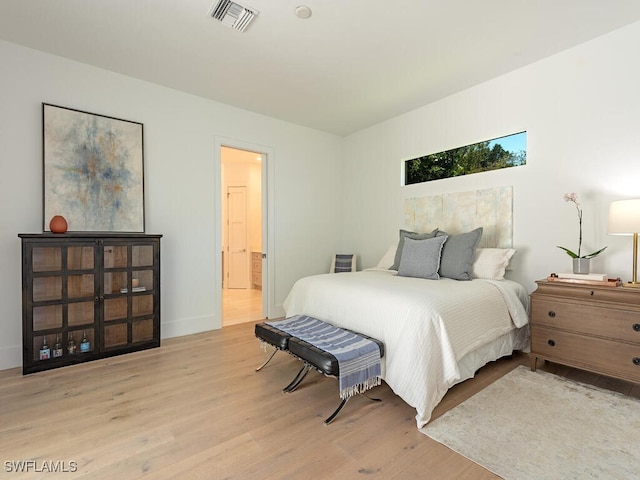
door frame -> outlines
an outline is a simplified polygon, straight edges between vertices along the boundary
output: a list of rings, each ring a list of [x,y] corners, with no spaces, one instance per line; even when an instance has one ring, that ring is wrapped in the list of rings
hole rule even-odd
[[[222,210],[221,206],[222,188],[222,171],[221,148],[226,147],[255,152],[262,155],[262,207],[262,251],[263,255],[262,264],[262,305],[263,315],[268,318],[274,318],[275,313],[275,273],[273,265],[274,253],[274,225],[275,213],[273,195],[274,190],[273,186],[275,162],[274,149],[268,146],[220,136],[214,136],[214,185],[216,194],[214,201],[215,234],[214,243],[214,258],[219,258],[222,251]],[[218,328],[222,328],[222,265],[218,264],[214,270],[214,287],[215,312]]]

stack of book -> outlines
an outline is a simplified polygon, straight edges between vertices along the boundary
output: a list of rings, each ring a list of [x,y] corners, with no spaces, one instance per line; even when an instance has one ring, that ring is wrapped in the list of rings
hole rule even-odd
[[[132,287],[132,292],[141,292],[146,291],[146,287],[142,286],[137,286],[139,287]],[[120,289],[120,293],[128,293],[128,288],[125,287]]]
[[[622,285],[620,278],[613,279],[609,279],[607,274],[599,273],[580,274],[568,273],[561,273],[557,274],[553,273],[547,278],[547,281],[570,283],[583,284],[587,285],[608,286],[616,287]]]

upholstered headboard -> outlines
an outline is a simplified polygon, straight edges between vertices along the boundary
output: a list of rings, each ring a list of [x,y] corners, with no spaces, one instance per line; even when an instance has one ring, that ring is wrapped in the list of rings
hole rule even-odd
[[[513,222],[512,215],[513,209],[512,186],[505,186],[479,190],[405,199],[405,220],[406,226],[414,231],[423,232],[438,228],[452,234],[467,232],[478,227],[484,228],[479,247],[511,248],[513,241]]]

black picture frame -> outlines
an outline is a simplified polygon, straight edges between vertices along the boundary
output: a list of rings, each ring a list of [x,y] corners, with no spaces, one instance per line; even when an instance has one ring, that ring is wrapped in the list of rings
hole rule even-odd
[[[49,221],[56,215],[62,215],[67,221],[69,231],[116,232],[145,233],[144,198],[144,129],[141,123],[50,104],[42,103],[43,131],[43,231],[49,231]]]

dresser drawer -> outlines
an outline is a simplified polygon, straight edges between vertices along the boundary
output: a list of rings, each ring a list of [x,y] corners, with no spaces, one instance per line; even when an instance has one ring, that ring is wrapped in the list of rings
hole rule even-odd
[[[590,370],[640,383],[640,345],[627,344],[599,338],[585,336],[532,325],[531,330],[531,355]]]
[[[564,283],[560,282],[549,282],[537,281],[538,286],[533,295],[546,295],[568,299],[574,299],[580,301],[588,300],[598,302],[612,302],[617,304],[634,305],[640,307],[640,289],[620,287],[606,287]]]
[[[623,341],[640,343],[640,311],[598,306],[588,303],[564,302],[556,299],[542,298],[532,298],[531,305],[531,324],[544,325],[577,332],[584,334],[603,336]]]

